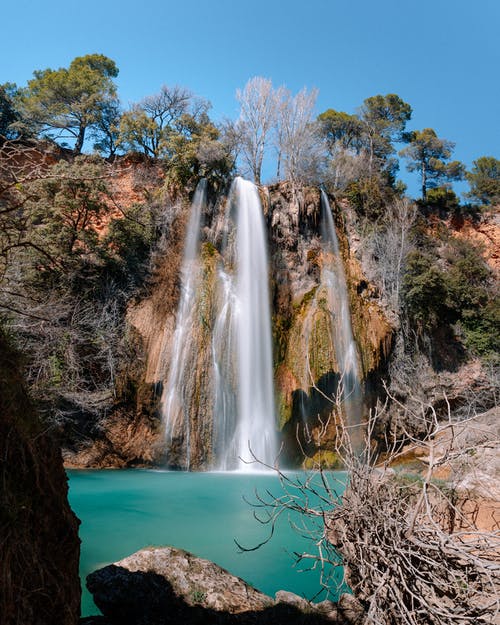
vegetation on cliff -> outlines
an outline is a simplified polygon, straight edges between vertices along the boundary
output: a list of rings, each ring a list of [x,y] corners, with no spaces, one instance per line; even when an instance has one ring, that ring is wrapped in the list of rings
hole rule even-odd
[[[318,448],[331,464],[338,461],[337,419],[328,420],[331,393],[341,378],[329,333],[328,312],[318,277],[322,261],[319,240],[319,185],[332,197],[351,303],[352,327],[359,346],[367,406],[387,406],[375,432],[379,449],[391,436],[397,446],[426,436],[441,417],[461,417],[493,406],[497,394],[489,372],[498,366],[499,301],[491,253],[497,239],[486,249],[461,232],[465,223],[474,234],[491,220],[500,199],[500,162],[493,156],[478,156],[469,172],[452,157],[454,144],[431,128],[408,130],[413,108],[396,94],[371,96],[353,114],[329,108],[314,119],[315,90],[294,94],[264,78],[252,78],[237,95],[242,108],[238,120],[218,123],[209,117],[210,104],[184,88],[166,86],[123,111],[116,89],[117,64],[103,55],[93,54],[74,59],[67,68],[39,70],[24,88],[8,83],[0,86],[0,322],[23,355],[22,365],[29,389],[50,425],[60,425],[66,445],[77,448],[83,441],[99,442],[87,463],[92,466],[137,464],[153,461],[161,381],[147,373],[151,332],[126,321],[134,302],[150,326],[173,319],[179,294],[179,269],[187,201],[201,176],[208,179],[212,197],[225,190],[234,172],[250,173],[259,184],[267,162],[274,153],[277,183],[265,195],[273,274],[275,360],[283,437],[291,445],[301,420],[313,428],[289,451],[289,459],[299,465],[305,452],[315,466]],[[53,573],[75,565],[77,546],[64,529],[76,525],[64,502],[65,487],[57,450],[45,434],[24,391],[17,354],[2,337],[2,421],[4,449],[2,516],[4,579],[21,575],[32,559],[58,560],[41,582],[32,566],[35,600],[16,602],[14,586],[4,585],[0,599],[7,623],[49,621],[49,609],[58,609],[60,622],[72,623],[78,599],[76,591]],[[382,598],[379,591],[393,573],[394,553],[403,553],[397,567],[417,555],[428,567],[430,554],[446,541],[448,550],[434,567],[445,579],[452,559],[454,579],[444,586],[461,608],[481,581],[482,570],[472,579],[459,562],[464,553],[447,544],[455,538],[423,513],[422,501],[438,514],[443,510],[426,496],[435,487],[427,478],[415,484],[378,481],[369,463],[351,469],[369,470],[344,502],[358,505],[337,546],[353,572],[353,586],[380,623],[399,622],[391,611],[398,598],[430,612],[415,592],[394,584]],[[216,249],[203,240],[204,289],[199,303],[201,360],[209,358],[210,287],[216,271]],[[381,556],[388,574],[372,569],[381,552],[364,550],[351,529],[362,527],[367,537],[389,509],[393,513],[379,536],[393,540]],[[398,153],[420,177],[422,198],[415,202],[405,196],[405,186],[398,178]],[[53,501],[62,523],[49,527],[42,514]],[[450,182],[465,178],[471,187],[462,203]],[[447,523],[458,510],[454,503],[446,509]],[[63,562],[59,547],[61,541],[72,562]],[[51,606],[35,593],[50,590]],[[477,364],[478,373],[468,378],[461,373]],[[31,528],[41,529],[37,538],[26,539]],[[366,514],[369,506],[377,507],[378,516]],[[203,445],[210,432],[199,430]],[[425,593],[430,586],[417,574]],[[61,588],[65,605],[55,600]],[[409,577],[394,576],[404,585]],[[478,615],[468,610],[463,619]]]
[[[376,346],[367,329],[383,308],[398,332],[392,359],[393,374],[422,354],[436,371],[455,368],[474,355],[494,361],[497,348],[498,298],[493,275],[485,263],[481,248],[456,236],[451,219],[481,219],[477,206],[487,211],[498,199],[498,159],[480,156],[466,175],[474,205],[461,205],[448,182],[464,175],[463,165],[451,160],[452,142],[438,137],[435,130],[407,131],[413,109],[396,94],[369,96],[355,114],[329,109],[313,119],[316,91],[303,90],[295,95],[263,78],[252,78],[237,95],[241,108],[240,119],[217,124],[209,118],[210,104],[181,87],[162,86],[160,91],[122,110],[114,81],[119,71],[114,62],[103,55],[93,54],[74,59],[68,68],[38,70],[24,88],[8,83],[1,87],[0,239],[3,323],[10,326],[26,356],[28,381],[44,409],[60,422],[83,421],[93,414],[90,437],[97,435],[99,416],[117,403],[116,389],[127,389],[128,401],[136,402],[138,387],[126,373],[131,361],[137,362],[137,342],[125,324],[127,303],[147,292],[158,249],[174,248],[175,196],[187,196],[202,175],[208,178],[212,192],[222,189],[237,168],[249,170],[258,182],[271,150],[276,151],[277,176],[290,178],[290,198],[269,212],[275,245],[291,250],[277,263],[302,262],[300,253],[293,261],[294,239],[315,225],[307,194],[298,190],[306,183],[325,186],[334,197],[348,276],[353,325],[360,347],[365,375],[383,362],[377,352],[389,345]],[[286,360],[284,342],[299,332],[311,306],[297,301],[276,310],[277,370],[285,374],[280,361]],[[405,187],[397,179],[397,145],[413,170],[420,172],[423,197],[416,206],[403,196]],[[317,353],[328,350],[317,318],[311,328]],[[313,248],[303,249],[311,277],[319,263]],[[287,297],[284,286],[276,284],[277,303]],[[360,249],[350,250],[354,236],[364,242]],[[94,140],[95,155],[81,155]],[[323,365],[313,375],[316,381],[327,372]],[[288,210],[299,213],[285,217]]]

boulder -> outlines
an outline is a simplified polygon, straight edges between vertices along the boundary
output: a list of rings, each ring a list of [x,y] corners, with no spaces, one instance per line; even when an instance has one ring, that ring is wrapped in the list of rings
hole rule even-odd
[[[94,601],[104,616],[103,625],[140,625],[199,624],[248,625],[252,624],[273,625],[284,622],[288,625],[328,625],[345,622],[338,620],[338,614],[333,603],[326,601],[319,604],[312,604],[292,593],[281,591],[277,593],[276,600],[262,593],[214,563],[173,547],[151,547],[139,551],[126,558],[96,571],[87,577],[87,587],[94,597]]]

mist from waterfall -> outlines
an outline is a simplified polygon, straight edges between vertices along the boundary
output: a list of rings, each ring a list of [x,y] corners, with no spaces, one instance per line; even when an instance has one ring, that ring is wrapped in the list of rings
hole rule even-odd
[[[201,180],[194,194],[189,221],[186,232],[183,259],[181,269],[181,294],[176,319],[176,325],[172,343],[169,369],[161,400],[163,424],[167,449],[167,455],[174,442],[174,438],[179,435],[179,444],[183,446],[182,455],[185,459],[185,469],[190,470],[190,413],[191,401],[189,395],[191,381],[194,374],[191,365],[196,346],[192,344],[192,329],[196,322],[194,317],[196,310],[195,305],[200,278],[199,247],[202,210],[206,203],[207,185],[205,180]]]
[[[259,465],[250,464],[255,458],[268,465],[273,465],[276,459],[277,447],[273,378],[270,305],[268,281],[267,237],[259,194],[255,185],[238,177],[234,182],[230,196],[230,208],[226,216],[227,245],[223,253],[225,260],[219,274],[219,309],[213,335],[213,353],[216,385],[215,394],[213,443],[216,467],[222,470],[234,469],[245,470]]]
[[[321,274],[321,283],[326,289],[328,301],[328,308],[332,315],[333,337],[335,352],[340,373],[339,390],[338,399],[343,405],[347,426],[354,426],[360,424],[362,409],[362,396],[359,378],[359,362],[356,344],[353,337],[346,277],[339,247],[338,239],[329,201],[326,194],[322,189],[321,194],[321,234],[324,259]]]

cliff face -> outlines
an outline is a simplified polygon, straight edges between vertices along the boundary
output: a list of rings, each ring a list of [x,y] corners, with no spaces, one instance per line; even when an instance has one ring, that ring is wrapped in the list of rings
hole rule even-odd
[[[0,611],[2,625],[46,625],[50,623],[74,625],[78,622],[80,601],[78,521],[69,506],[67,499],[67,482],[59,448],[39,421],[27,396],[19,369],[18,358],[2,335],[0,336],[0,467],[2,486],[0,490]]]
[[[494,206],[490,212],[484,214],[482,220],[478,222],[471,221],[462,217],[450,220],[449,225],[453,233],[456,237],[470,240],[482,246],[485,260],[489,266],[493,271],[498,273],[500,270],[500,206]]]
[[[323,462],[335,464],[335,419],[331,398],[335,393],[341,374],[332,334],[328,294],[321,280],[322,270],[328,261],[321,243],[321,207],[319,190],[312,188],[295,188],[287,182],[260,189],[268,235],[274,354],[274,376],[277,404],[278,429],[285,446],[284,461],[293,464],[313,464],[320,456]],[[157,252],[147,295],[129,305],[127,318],[134,354],[118,379],[117,398],[113,408],[87,436],[88,443],[75,453],[69,450],[65,458],[71,466],[134,466],[165,461],[165,445],[160,413],[161,401],[172,360],[172,348],[181,287],[180,273],[190,206],[186,201],[170,207],[168,234]],[[384,393],[381,380],[391,380],[391,390],[400,402],[390,404],[387,419],[396,423],[415,401],[433,404],[439,413],[445,392],[453,408],[468,394],[482,392],[487,385],[482,368],[477,362],[451,363],[452,368],[438,372],[423,354],[409,364],[411,369],[402,371],[395,345],[399,320],[369,278],[372,274],[354,213],[347,204],[334,202],[332,206],[347,283],[351,325],[357,348],[360,382],[365,414]],[[217,267],[220,260],[221,222],[226,211],[226,200],[223,196],[206,207],[202,234],[199,291],[187,336],[191,346],[186,367],[193,373],[183,402],[187,408],[183,421],[190,424],[191,469],[209,467],[212,460],[214,394],[211,338],[215,322],[217,291]],[[483,237],[485,245],[485,258],[494,268],[498,250],[497,223],[493,217],[478,224],[466,222],[448,224],[452,236]],[[173,442],[168,460],[173,466],[184,467],[185,432],[181,432]],[[123,173],[122,202],[135,201],[127,195],[133,170],[127,165]],[[454,355],[446,348],[450,361]]]
[[[278,399],[279,424],[284,438],[287,460],[296,463],[303,461],[303,452],[315,461],[320,457],[323,463],[334,463],[335,418],[328,418],[332,411],[332,403],[341,375],[331,327],[331,317],[325,285],[321,281],[321,268],[327,261],[320,239],[321,204],[319,191],[313,188],[296,190],[291,184],[283,183],[270,188],[265,203],[269,227],[273,297],[273,331],[275,339],[275,382]],[[377,292],[363,274],[360,264],[352,251],[341,206],[333,205],[333,209],[340,250],[346,275],[351,325],[358,352],[360,386],[365,399],[363,411],[368,409],[374,400],[376,383],[385,368],[391,347],[393,330],[377,301]],[[306,437],[304,433],[305,428],[311,434]]]
[[[285,183],[261,190],[261,198],[268,229],[273,328],[275,385],[277,396],[278,427],[285,445],[285,462],[299,465],[304,458],[296,436],[297,428],[310,427],[316,434],[321,428],[319,419],[326,419],[332,411],[332,402],[328,399],[334,392],[340,376],[331,328],[331,314],[326,303],[327,295],[321,281],[321,268],[325,260],[320,237],[320,195],[317,189],[303,189],[299,191]],[[192,378],[186,400],[191,428],[191,468],[209,467],[211,456],[213,409],[211,335],[215,320],[214,306],[216,269],[219,259],[220,215],[224,214],[225,200],[207,208],[201,247],[201,270],[200,291],[188,336],[191,343],[189,362]],[[173,225],[163,253],[159,255],[150,296],[129,308],[128,320],[144,345],[144,366],[142,383],[154,393],[158,410],[170,362],[180,290],[180,268],[189,207],[184,205]],[[348,284],[353,330],[358,345],[362,384],[369,393],[376,378],[385,365],[391,344],[392,329],[377,303],[375,289],[368,284],[357,261],[351,253],[340,210],[336,210],[337,225]],[[333,448],[334,424],[333,419],[319,442],[316,435],[314,443],[300,440],[303,450],[313,458],[319,447]],[[177,450],[175,440],[168,461],[182,467],[181,435]],[[162,431],[158,428],[154,456],[161,461],[162,451]]]

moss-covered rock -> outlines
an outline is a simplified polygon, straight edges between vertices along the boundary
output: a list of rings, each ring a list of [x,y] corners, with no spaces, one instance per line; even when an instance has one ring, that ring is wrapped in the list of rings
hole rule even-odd
[[[291,450],[291,457],[298,458],[301,446],[305,449],[306,455],[315,456],[315,444],[309,444],[297,433],[306,427],[310,430],[320,420],[324,422],[333,411],[333,400],[340,377],[338,358],[335,353],[332,318],[326,285],[321,284],[321,271],[324,264],[331,261],[321,249],[320,222],[321,206],[318,190],[303,190],[298,197],[286,183],[269,188],[268,205],[268,221],[271,225],[271,271],[273,278],[273,328],[275,348],[275,381],[277,393],[278,422],[286,444]],[[377,294],[373,286],[369,284],[350,248],[341,207],[334,203],[333,207],[341,254],[346,275],[353,333],[358,348],[362,386],[371,390],[378,375],[384,369],[391,346],[392,330],[376,300]],[[329,445],[335,434],[331,428],[323,433],[322,445]],[[308,198],[307,211],[300,199]],[[293,440],[299,437],[300,444]]]

